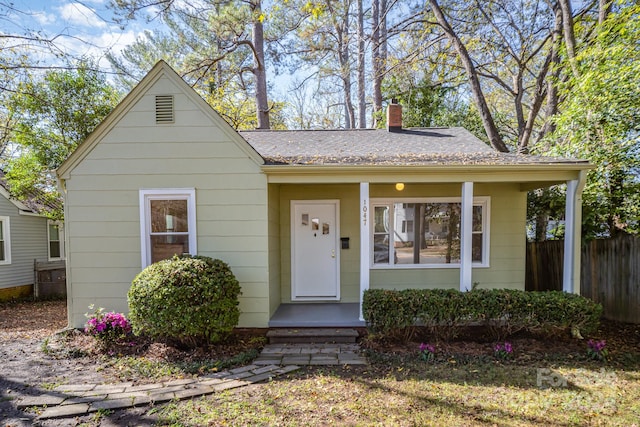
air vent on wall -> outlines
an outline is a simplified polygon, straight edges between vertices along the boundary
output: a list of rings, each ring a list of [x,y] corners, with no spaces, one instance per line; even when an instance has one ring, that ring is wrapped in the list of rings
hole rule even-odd
[[[173,95],[158,95],[155,97],[156,117],[156,123],[174,123],[174,100]]]

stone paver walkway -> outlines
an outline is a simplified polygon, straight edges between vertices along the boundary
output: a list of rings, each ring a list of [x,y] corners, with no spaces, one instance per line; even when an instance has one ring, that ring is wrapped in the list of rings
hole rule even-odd
[[[227,371],[190,379],[181,379],[160,383],[140,385],[125,383],[106,385],[91,384],[61,385],[42,395],[26,397],[17,402],[17,407],[21,409],[36,407],[44,408],[37,419],[44,419],[80,416],[101,410],[112,410],[184,399],[201,396],[260,382],[300,369],[300,365],[362,365],[367,363],[365,358],[360,354],[359,344],[268,344],[263,349],[260,355],[251,365]]]
[[[360,348],[358,344],[269,344],[264,347],[259,357],[253,363],[257,365],[292,365],[363,365],[367,363],[365,358],[360,353]]]
[[[225,390],[236,388],[264,381],[300,369],[297,365],[281,366],[271,365],[263,366],[253,365],[191,379],[183,379],[154,384],[136,385],[129,383],[123,383],[107,385],[88,384],[74,385],[62,385],[45,394],[24,398],[17,402],[17,407],[23,409],[36,406],[44,408],[37,419],[59,418],[84,415],[101,410],[111,410],[184,399],[211,394]]]

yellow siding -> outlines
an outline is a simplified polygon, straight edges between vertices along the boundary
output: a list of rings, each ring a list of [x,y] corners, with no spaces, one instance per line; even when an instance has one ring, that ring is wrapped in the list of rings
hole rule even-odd
[[[23,286],[18,286],[7,288],[0,288],[0,302],[8,301],[14,299],[24,298],[33,295],[33,285],[21,285]]]
[[[269,244],[269,315],[272,316],[279,306],[281,299],[281,257],[283,256],[280,251],[281,246],[280,241],[281,228],[280,223],[280,207],[279,203],[280,197],[280,187],[277,185],[269,185],[269,201],[268,222]]]
[[[242,286],[240,327],[266,327],[269,316],[269,265],[266,179],[259,166],[239,145],[234,132],[221,127],[221,121],[212,120],[171,78],[161,77],[150,88],[71,171],[66,182],[67,193],[66,204],[71,313],[71,326],[82,327],[89,303],[110,310],[127,311],[126,295],[132,279],[141,270],[139,207],[139,190],[153,188],[195,188],[198,254],[219,258],[228,263]],[[173,94],[175,102],[175,124],[155,124],[155,94]]]

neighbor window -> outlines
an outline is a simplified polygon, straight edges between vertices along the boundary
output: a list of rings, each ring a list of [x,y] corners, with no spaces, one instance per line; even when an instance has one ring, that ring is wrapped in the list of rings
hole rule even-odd
[[[154,189],[154,190],[140,190],[142,250],[142,267],[161,260],[170,258],[174,255],[189,254],[196,254],[195,203],[195,189]]]
[[[48,232],[49,254],[49,260],[59,260],[64,259],[64,233],[62,225],[58,222],[48,221]]]
[[[11,264],[11,257],[10,234],[10,220],[8,216],[0,216],[0,265],[5,264]]]
[[[373,239],[372,256],[373,265],[382,267],[439,266],[460,266],[461,203],[459,198],[431,198],[433,199],[389,200],[371,200],[374,214],[372,227]],[[475,265],[488,266],[488,235],[489,197],[474,198],[473,206],[472,251],[472,260]]]

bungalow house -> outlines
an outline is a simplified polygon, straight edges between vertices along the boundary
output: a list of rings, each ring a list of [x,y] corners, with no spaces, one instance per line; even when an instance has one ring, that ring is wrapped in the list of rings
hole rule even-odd
[[[36,195],[31,197],[20,200],[12,195],[8,184],[4,176],[4,172],[0,170],[0,301],[29,296],[34,293],[34,272],[35,262],[42,263],[64,260],[64,252],[63,223],[49,220],[43,213],[46,208],[55,208]]]
[[[368,288],[451,288],[468,290],[477,282],[480,287],[525,289],[526,191],[559,183],[568,183],[567,233],[564,290],[576,293],[579,287],[580,194],[589,164],[579,161],[497,153],[462,128],[403,129],[393,117],[388,130],[235,131],[165,63],[160,61],[62,165],[57,172],[65,199],[69,324],[81,328],[89,304],[127,313],[127,292],[134,276],[150,263],[182,252],[220,258],[229,264],[242,286],[240,327],[295,326],[361,326],[361,295]]]

